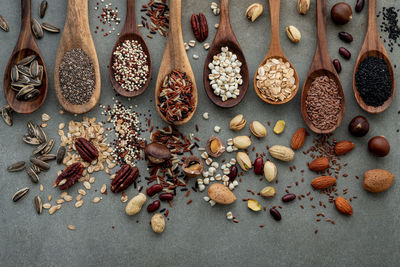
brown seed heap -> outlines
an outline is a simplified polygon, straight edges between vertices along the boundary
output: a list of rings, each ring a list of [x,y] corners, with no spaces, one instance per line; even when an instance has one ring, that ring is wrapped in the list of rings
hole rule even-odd
[[[140,89],[145,85],[148,80],[149,72],[149,62],[146,54],[143,49],[142,45],[136,40],[126,40],[118,46],[113,53],[113,63],[112,67],[114,76],[114,78],[118,84],[119,83],[121,87],[127,91],[136,91]]]
[[[150,0],[149,3],[142,6],[141,12],[145,12],[146,16],[150,18],[150,22],[148,22],[146,17],[141,16],[142,19],[141,24],[149,30],[151,34],[156,34],[158,32],[161,36],[166,36],[169,26],[169,9],[167,3],[166,5],[166,0]],[[152,35],[148,35],[149,39]]]
[[[172,123],[177,121],[181,121],[188,117],[194,108],[193,98],[192,91],[192,82],[188,76],[184,73],[177,70],[175,70],[168,74],[165,78],[161,86],[160,94],[158,98],[160,103],[158,105],[162,114],[163,114],[168,121]]]
[[[79,105],[87,103],[90,99],[93,93],[94,88],[95,84],[95,72],[91,60],[87,54],[82,50],[83,49],[78,48],[66,52],[63,58],[61,63],[59,72],[60,78],[60,83],[62,94],[66,100],[72,104]]]
[[[341,102],[342,98],[339,94],[338,86],[335,81],[326,76],[320,76],[313,81],[309,90],[307,93],[306,102],[306,111],[308,115],[310,120],[315,127],[321,130],[327,130],[331,129],[336,126],[341,108]]]

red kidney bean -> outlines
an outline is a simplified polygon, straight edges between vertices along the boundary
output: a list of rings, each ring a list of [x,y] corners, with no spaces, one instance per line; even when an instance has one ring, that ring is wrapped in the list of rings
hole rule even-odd
[[[338,35],[341,40],[345,42],[350,43],[353,41],[353,37],[350,33],[346,32],[339,32],[339,34]]]
[[[158,193],[162,191],[163,187],[161,184],[155,184],[150,187],[146,189],[146,191],[147,195],[151,197]]]
[[[234,166],[231,166],[230,171],[229,175],[228,173],[229,181],[233,182],[236,178],[238,173],[238,169],[237,169],[236,165],[232,165]]]
[[[155,211],[159,209],[160,205],[160,201],[159,200],[155,200],[155,201],[148,205],[147,207],[147,211],[150,213]]]
[[[173,200],[174,196],[172,193],[164,193],[159,195],[159,199],[162,201],[169,201]]]
[[[365,2],[364,0],[357,0],[355,8],[355,11],[359,13],[360,12],[361,12],[364,6]]]
[[[351,54],[350,51],[343,47],[340,47],[339,50],[339,54],[345,59],[349,60],[351,58]]]
[[[282,197],[282,201],[285,202],[290,202],[296,199],[296,195],[291,193],[290,193],[288,194],[287,194]]]
[[[281,216],[280,212],[276,209],[275,208],[271,208],[270,211],[271,216],[277,221],[280,221],[281,220]]]
[[[338,59],[334,59],[333,62],[333,64],[338,74],[340,73],[342,69],[340,61]]]
[[[262,157],[258,157],[254,162],[254,171],[256,175],[262,175],[263,173],[263,159]]]

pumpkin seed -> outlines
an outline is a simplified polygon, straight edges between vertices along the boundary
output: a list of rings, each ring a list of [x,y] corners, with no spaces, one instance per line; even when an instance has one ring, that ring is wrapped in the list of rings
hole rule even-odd
[[[34,199],[34,205],[36,212],[40,215],[42,212],[43,206],[42,201],[40,197],[41,196],[36,196]]]
[[[45,170],[46,171],[50,169],[50,165],[47,163],[37,158],[33,157],[30,158],[31,163],[35,165],[41,169],[41,170]]]
[[[23,170],[26,166],[26,165],[25,161],[20,161],[18,162],[17,162],[9,166],[8,166],[7,170],[10,172],[18,172]]]
[[[7,22],[0,14],[0,27],[3,31],[7,32],[9,31],[9,27]]]
[[[29,192],[29,188],[27,187],[21,189],[16,192],[15,193],[12,198],[13,201],[16,202],[20,200]]]
[[[53,24],[44,22],[45,23],[41,23],[43,24],[41,25],[43,29],[49,32],[54,33],[59,33],[60,31],[60,29],[54,25]]]
[[[39,178],[37,174],[32,167],[33,166],[29,167],[26,171],[29,177],[33,183],[37,183],[39,182]]]
[[[57,164],[61,164],[62,163],[65,156],[66,150],[64,146],[60,146],[57,151],[57,155],[56,158]]]
[[[18,63],[17,61],[17,65],[21,65],[24,66],[30,64],[34,59],[35,61],[36,57],[35,55],[31,55],[31,56],[26,57],[21,60]]]
[[[40,3],[39,10],[39,14],[40,18],[44,18],[48,5],[48,2],[45,0],[44,0]]]
[[[41,39],[43,36],[43,30],[39,22],[34,18],[33,18],[31,22],[32,26],[31,25],[32,31],[34,35],[37,39]]]

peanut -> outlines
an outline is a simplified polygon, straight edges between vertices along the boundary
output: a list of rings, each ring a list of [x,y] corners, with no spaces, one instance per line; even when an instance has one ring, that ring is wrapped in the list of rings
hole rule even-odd
[[[151,219],[151,224],[152,228],[155,233],[162,233],[164,231],[165,227],[165,220],[163,215],[159,213],[155,213]]]
[[[143,193],[139,193],[139,194],[132,198],[128,203],[125,210],[127,215],[132,216],[130,215],[134,215],[140,212],[143,206],[146,201],[146,197]]]

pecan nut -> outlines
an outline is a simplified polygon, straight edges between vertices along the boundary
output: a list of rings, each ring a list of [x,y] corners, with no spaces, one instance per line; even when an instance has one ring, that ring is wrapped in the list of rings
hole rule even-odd
[[[118,193],[123,191],[127,189],[139,176],[139,171],[137,167],[133,167],[133,169],[130,165],[126,164],[122,166],[122,168],[118,171],[117,172],[115,178],[112,180],[111,185],[111,191],[115,193]]]
[[[93,161],[98,158],[99,153],[96,147],[90,142],[84,138],[78,138],[75,142],[75,146],[78,152],[83,160],[90,163]]]
[[[84,168],[84,166],[79,162],[78,162],[71,165],[64,170],[57,178],[53,184],[54,187],[59,186],[60,191],[61,190],[65,190],[71,187],[82,175]]]
[[[192,15],[191,20],[191,24],[194,35],[196,39],[200,42],[202,42],[206,40],[208,36],[208,26],[206,18],[204,14],[202,13],[197,14],[199,15],[194,14]]]

